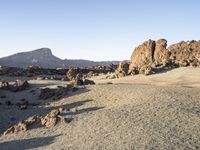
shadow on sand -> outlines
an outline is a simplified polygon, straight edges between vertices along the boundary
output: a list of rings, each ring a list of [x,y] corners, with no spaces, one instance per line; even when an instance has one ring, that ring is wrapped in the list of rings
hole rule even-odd
[[[46,107],[48,108],[42,107],[37,107],[30,110],[31,109],[23,110],[14,110],[12,114],[6,118],[8,119],[7,122],[10,122],[10,118],[14,116],[19,117],[15,119],[17,120],[12,121],[9,125],[2,126],[0,132],[2,135],[3,133],[3,132],[11,126],[15,125],[17,123],[22,120],[25,120],[31,116],[36,115],[43,115],[43,116],[47,114],[52,110],[58,109],[61,108],[68,110],[70,110],[65,113],[61,113],[61,116],[63,116],[68,120],[72,121],[73,119],[73,115],[77,115],[79,114],[86,113],[99,110],[99,109],[103,109],[103,107],[92,107],[81,109],[77,109],[77,111],[71,111],[71,109],[76,108],[77,108],[84,105],[84,104],[92,101],[94,100],[89,99],[88,100],[84,100],[78,101],[72,103],[61,105],[54,107]],[[43,127],[41,126],[33,126],[29,128],[30,130],[33,129]],[[1,120],[2,122],[7,120]],[[1,150],[1,146],[0,148]]]
[[[41,137],[29,139],[24,139],[9,141],[1,143],[0,144],[0,149],[3,150],[24,150],[38,148],[40,147],[49,145],[53,143],[55,138],[61,135],[57,135],[55,136],[45,137]]]

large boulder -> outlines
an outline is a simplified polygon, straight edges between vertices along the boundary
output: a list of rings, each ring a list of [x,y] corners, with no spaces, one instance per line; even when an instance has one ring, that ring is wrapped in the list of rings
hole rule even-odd
[[[129,67],[129,63],[125,62],[127,61],[123,61],[121,62],[120,62],[118,67],[115,72],[117,78],[123,77],[128,75]]]
[[[190,41],[184,42],[186,41],[182,41],[180,42],[172,45],[168,48],[171,54],[170,58],[171,58],[174,63],[180,66],[189,66],[187,65],[195,66],[199,66],[200,56],[200,41]]]
[[[131,63],[129,67],[129,73],[132,73],[133,70],[138,70],[144,66],[150,66],[153,62],[154,58],[154,54],[156,43],[156,42],[152,40],[149,40],[143,43],[144,44],[137,46],[139,47],[136,47],[132,54],[131,59]]]
[[[170,60],[169,59],[170,54],[168,49],[167,48],[167,40],[163,39],[159,39],[161,40],[156,41],[156,45],[153,58],[155,60],[153,60],[156,65],[166,65],[164,64],[169,63]]]
[[[0,89],[9,89],[9,83],[4,81],[0,81]]]

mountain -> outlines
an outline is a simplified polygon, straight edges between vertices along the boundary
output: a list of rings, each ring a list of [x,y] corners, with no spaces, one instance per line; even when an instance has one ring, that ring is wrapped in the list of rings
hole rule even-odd
[[[79,67],[83,66],[81,67],[94,66],[100,65],[98,66],[104,66],[112,64],[119,64],[120,61],[94,61],[79,59],[66,59],[64,60],[65,62],[65,66],[70,66]]]
[[[2,66],[19,67],[24,68],[29,66],[34,65],[46,68],[55,68],[60,67],[62,68],[70,66],[77,67],[83,67],[100,65],[119,64],[119,61],[102,61],[98,62],[86,60],[81,60],[83,59],[78,60],[74,59],[74,60],[69,59],[65,59],[63,60],[57,57],[52,54],[51,49],[47,48],[39,48],[41,49],[33,50],[33,51],[17,53],[6,57],[0,58],[0,65]]]

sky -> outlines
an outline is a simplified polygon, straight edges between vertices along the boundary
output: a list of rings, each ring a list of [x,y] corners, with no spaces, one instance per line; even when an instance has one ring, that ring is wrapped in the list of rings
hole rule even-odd
[[[62,59],[84,59],[101,61],[102,60],[128,60],[135,47],[149,39],[157,40],[161,38],[167,39],[169,45],[183,40],[200,40],[200,0],[0,0],[0,57],[2,57],[19,52],[28,51],[44,47],[48,47],[52,50],[53,54]]]

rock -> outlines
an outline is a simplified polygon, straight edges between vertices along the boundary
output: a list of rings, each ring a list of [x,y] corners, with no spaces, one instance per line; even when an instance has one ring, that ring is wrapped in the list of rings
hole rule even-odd
[[[45,125],[47,127],[54,127],[56,125],[57,121],[57,117],[55,117],[45,116],[45,117],[41,119],[42,126],[43,125]]]
[[[44,117],[41,118],[41,124],[44,125],[49,128],[50,127],[54,127],[57,123],[59,121],[59,119],[62,124],[66,123],[65,118],[61,116],[60,115],[60,114],[62,110],[60,107],[59,109],[53,110],[48,114]]]
[[[200,41],[190,41],[184,42],[186,41],[182,41],[180,42],[172,45],[168,48],[171,54],[170,58],[173,59],[176,64],[180,66],[190,66],[188,65],[194,66],[192,65],[197,66],[199,65],[200,57]]]
[[[188,42],[183,41],[176,44],[171,45],[168,49],[167,46],[167,42],[165,39],[161,39],[157,41],[150,40],[145,42],[141,45],[135,48],[135,49],[131,57],[131,63],[129,67],[129,74],[135,75],[136,74],[140,73],[148,75],[154,73],[154,70],[158,72],[164,70],[175,68],[179,66],[182,67],[190,66],[194,66],[195,67],[200,65],[200,41],[186,41]],[[124,74],[120,74],[121,77]]]
[[[72,84],[75,85],[83,85],[84,84],[83,81],[82,77],[83,79],[82,75],[78,73],[75,78],[75,79],[72,80]]]
[[[35,79],[37,80],[45,80],[45,77],[41,76],[40,76]]]
[[[96,83],[94,81],[86,79],[83,79],[83,85],[94,85]]]
[[[11,101],[7,100],[6,102],[5,100],[5,104],[9,106],[12,105]]]
[[[21,101],[17,103],[17,106],[20,108],[18,109],[24,110],[28,108],[29,102],[27,100],[23,99],[21,100],[19,100]]]
[[[54,89],[46,88],[40,90],[40,94],[39,97],[40,99],[44,99],[45,100],[55,96],[60,97],[62,97],[66,95],[67,93],[67,89],[68,91],[67,87],[58,86],[58,87]]]
[[[134,67],[130,70],[129,71],[130,76],[131,75],[135,75],[139,73],[139,70],[135,67]]]
[[[4,81],[0,81],[0,89],[9,89],[9,83]]]
[[[129,67],[129,73],[131,73],[133,69],[137,68],[137,70],[141,70],[139,69],[143,67],[143,66],[147,66],[152,64],[153,62],[154,57],[153,59],[153,57],[156,45],[155,41],[151,40],[149,40],[143,43],[144,44],[137,46],[139,47],[136,47],[132,54],[131,59],[131,63]]]
[[[78,88],[76,87],[72,87],[72,92],[74,92],[78,91]]]
[[[41,121],[41,116],[39,116],[35,115],[30,117],[25,121],[28,126],[33,125],[35,123],[40,123]]]
[[[60,116],[60,113],[65,111],[61,108],[53,110],[45,116],[39,116],[35,115],[28,118],[27,120],[21,121],[15,125],[6,130],[3,134],[5,135],[10,134],[21,132],[27,131],[30,127],[32,125],[36,124],[40,124],[49,128],[52,127],[53,127],[59,122],[61,122],[61,124],[65,124],[70,122],[72,120],[66,121],[64,117]]]
[[[159,65],[163,65],[165,62],[165,64],[169,62],[170,60],[169,61],[170,54],[168,49],[167,48],[167,40],[163,39],[159,39],[161,40],[156,41],[156,45],[154,53],[154,57],[153,59],[155,60],[153,60],[155,64]]]
[[[75,79],[76,77],[76,73],[75,69],[71,68],[68,69],[70,70],[68,70],[66,75],[67,79],[69,79],[71,81]]]
[[[9,89],[14,92],[20,91],[28,89],[30,85],[29,84],[26,80],[24,81],[20,80],[16,80],[14,84],[12,85],[10,85]]]
[[[123,62],[120,62],[118,67],[115,72],[116,77],[119,78],[124,77],[128,75],[129,68],[129,64],[125,61],[121,61]]]
[[[106,84],[114,84],[111,82],[106,82]]]
[[[113,79],[117,78],[116,74],[114,73],[112,74],[110,74],[106,76],[106,79]]]
[[[5,99],[7,97],[4,95],[2,96],[0,96],[1,99]]]
[[[4,132],[3,135],[11,134],[20,132],[24,132],[27,131],[27,124],[25,122],[21,121],[18,123],[18,124],[11,127]]]

